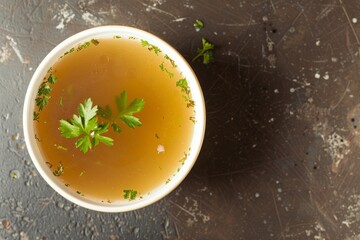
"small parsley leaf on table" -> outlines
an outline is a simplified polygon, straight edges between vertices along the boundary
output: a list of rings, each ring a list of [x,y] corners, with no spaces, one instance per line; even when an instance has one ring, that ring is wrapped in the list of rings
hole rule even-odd
[[[197,52],[199,53],[194,57],[192,61],[194,61],[201,57],[203,57],[203,63],[206,64],[207,64],[213,61],[213,53],[214,45],[206,40],[205,38],[202,38],[202,48],[198,48]]]
[[[194,26],[196,30],[197,31],[198,31],[202,28],[204,27],[204,23],[200,20],[195,20]]]
[[[105,136],[100,135],[108,131],[108,124],[104,124],[98,123],[98,118],[96,117],[97,111],[97,106],[92,106],[92,102],[90,98],[89,98],[84,101],[84,103],[79,105],[78,110],[79,115],[74,115],[70,121],[64,120],[60,120],[60,127],[59,129],[62,136],[68,138],[75,138],[80,137],[75,143],[76,148],[79,148],[85,154],[90,148],[97,146],[101,142],[106,145],[111,146],[113,145],[113,139]]]

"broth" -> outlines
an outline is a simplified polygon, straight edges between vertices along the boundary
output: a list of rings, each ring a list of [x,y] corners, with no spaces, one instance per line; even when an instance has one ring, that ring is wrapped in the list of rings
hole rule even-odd
[[[124,199],[124,190],[131,189],[136,190],[141,197],[162,184],[166,184],[177,171],[189,150],[193,132],[194,124],[191,120],[193,113],[193,108],[189,107],[184,99],[184,92],[175,84],[182,76],[175,66],[173,61],[161,53],[157,54],[152,45],[146,46],[136,39],[98,39],[98,44],[93,44],[65,55],[52,67],[51,72],[58,80],[53,84],[48,105],[40,112],[38,121],[34,121],[35,132],[39,148],[44,158],[53,172],[61,162],[63,172],[59,178],[65,184],[78,193],[91,198],[109,202]],[[141,120],[142,126],[132,129],[123,124],[121,133],[114,132],[111,128],[104,135],[114,139],[114,146],[107,146],[101,143],[90,150],[85,154],[75,147],[76,138],[70,139],[62,137],[59,130],[59,119],[70,119],[74,114],[78,115],[78,105],[90,97],[94,105],[102,106],[109,105],[111,109],[116,109],[115,97],[125,90],[128,96],[128,104],[135,98],[144,99],[145,103],[144,109],[135,115]],[[106,122],[106,120],[98,116],[99,122]]]

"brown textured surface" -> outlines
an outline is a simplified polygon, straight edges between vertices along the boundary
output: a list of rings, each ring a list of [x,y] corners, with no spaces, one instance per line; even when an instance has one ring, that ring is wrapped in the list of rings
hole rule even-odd
[[[360,101],[359,66],[360,2],[353,0],[301,1],[283,0],[206,1],[184,0],[103,1],[97,0],[62,1],[28,0],[5,0],[0,3],[0,132],[0,239],[26,238],[53,239],[352,239],[360,239],[360,173],[360,132]],[[207,129],[205,141],[198,161],[187,179],[170,195],[156,204],[134,212],[114,214],[97,213],[74,206],[55,193],[38,175],[24,147],[21,120],[21,110],[26,88],[35,69],[43,57],[57,44],[72,34],[95,25],[116,24],[134,26],[158,35],[177,49],[188,59],[198,76],[204,92],[207,108]],[[201,43],[201,36],[216,44],[215,62],[207,66],[191,60]],[[193,26],[195,19],[203,20],[206,26],[197,33]],[[21,176],[17,179],[10,178],[14,170]]]

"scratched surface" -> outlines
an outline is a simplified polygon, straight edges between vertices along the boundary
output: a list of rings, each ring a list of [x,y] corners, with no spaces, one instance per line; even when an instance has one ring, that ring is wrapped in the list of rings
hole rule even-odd
[[[360,239],[360,82],[359,64],[360,2],[356,0],[295,1],[291,0],[140,0],[136,1],[94,0],[65,1],[45,0],[1,0],[0,6],[0,239],[316,239]],[[54,192],[38,174],[27,153],[22,132],[22,104],[30,78],[43,57],[57,44],[74,33],[88,28],[108,24],[128,25],[146,30],[159,36],[171,44],[188,60],[198,76],[205,95],[207,110],[207,131],[202,151],[196,164],[188,177],[176,190],[164,199],[150,206],[137,211],[115,214],[98,213],[75,206]],[[209,65],[191,61],[200,45],[202,36],[215,44],[215,62]],[[206,26],[199,31],[194,30],[193,24],[196,19],[202,20]]]

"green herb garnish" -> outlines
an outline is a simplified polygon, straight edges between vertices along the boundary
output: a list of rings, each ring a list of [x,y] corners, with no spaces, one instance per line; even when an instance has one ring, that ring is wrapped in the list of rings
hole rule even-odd
[[[207,64],[213,61],[213,53],[214,45],[206,40],[205,38],[202,38],[202,48],[197,50],[198,54],[194,57],[192,61],[194,61],[199,58],[202,57],[203,57],[203,63],[206,64]]]
[[[35,121],[39,121],[40,110],[41,111],[43,110],[45,106],[47,106],[51,97],[50,95],[51,89],[52,91],[51,85],[55,83],[57,79],[52,73],[51,74],[52,68],[51,67],[48,71],[50,74],[48,78],[45,77],[38,89],[37,96],[35,99],[35,102],[38,109],[38,111],[34,111],[33,114],[33,120]]]
[[[165,53],[164,57],[166,60],[170,60],[169,61],[174,68],[175,68],[178,66],[174,63],[176,62],[172,59],[166,54]]]
[[[97,123],[98,119],[96,116],[98,109],[96,105],[92,108],[92,102],[90,98],[89,98],[84,101],[84,104],[79,104],[78,111],[79,115],[74,115],[70,121],[64,120],[60,120],[60,129],[61,135],[67,138],[75,138],[80,137],[75,144],[76,148],[79,148],[85,154],[90,148],[97,146],[101,142],[109,146],[113,146],[113,139],[100,135],[108,131],[108,124]]]
[[[190,86],[189,88],[188,83],[186,79],[187,78],[182,78],[176,82],[176,86],[181,88],[181,92],[185,94],[183,96],[187,104],[187,108],[196,106],[195,105],[195,102],[194,102],[191,97]]]
[[[172,78],[174,75],[175,74],[171,72],[164,66],[164,62],[162,62],[159,66],[162,71],[167,73],[170,78]]]
[[[147,47],[149,51],[154,51],[157,56],[158,54],[158,53],[162,52],[160,48],[154,45],[149,43],[149,42],[145,40],[141,40],[141,43],[143,47]]]
[[[37,106],[40,112],[41,111],[42,111],[45,106],[47,106],[50,98],[50,93],[52,89],[50,85],[55,83],[57,79],[53,74],[50,74],[47,80],[43,81],[40,86],[38,90],[36,99],[35,100]]]
[[[116,132],[120,132],[122,131],[121,127],[114,121],[120,120],[130,128],[134,128],[137,126],[142,126],[140,119],[132,115],[143,110],[145,102],[144,99],[134,99],[127,107],[127,94],[124,90],[118,97],[117,95],[115,99],[117,110],[117,114],[113,115],[112,111],[108,105],[103,108],[99,106],[99,115],[104,118],[108,120],[112,121],[111,128]]]
[[[59,162],[59,165],[57,167],[53,172],[54,175],[57,176],[61,176],[64,172],[63,166],[61,162]]]
[[[99,41],[97,39],[91,39],[91,43],[95,45],[96,47],[99,43]]]
[[[136,197],[138,192],[134,190],[123,190],[124,194],[123,197],[124,195],[124,199],[135,200]]]
[[[33,114],[33,120],[35,121],[39,121],[39,113],[34,111]]]
[[[197,31],[198,31],[202,28],[204,27],[204,23],[203,22],[199,20],[195,20],[194,26],[196,30]]]

